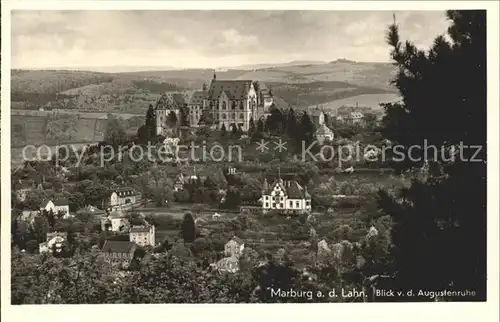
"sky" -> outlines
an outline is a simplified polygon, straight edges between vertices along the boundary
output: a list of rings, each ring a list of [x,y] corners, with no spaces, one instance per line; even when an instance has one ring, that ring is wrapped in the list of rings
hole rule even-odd
[[[297,60],[318,61],[330,61],[342,58],[356,61],[375,62],[388,62],[390,49],[385,42],[385,34],[395,12],[402,40],[410,40],[422,48],[428,48],[436,36],[445,33],[449,24],[442,11],[282,11],[257,10],[225,11],[170,11],[166,10],[148,11],[53,11],[12,11],[11,28],[12,68],[66,68],[75,69],[89,67],[130,66],[149,66],[183,68],[213,68],[265,63],[279,63]]]

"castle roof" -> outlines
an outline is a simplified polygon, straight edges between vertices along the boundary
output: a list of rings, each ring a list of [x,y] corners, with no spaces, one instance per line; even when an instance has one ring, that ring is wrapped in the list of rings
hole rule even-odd
[[[185,94],[177,92],[168,92],[170,93],[165,93],[161,95],[156,104],[156,108],[159,109],[170,109],[183,107],[187,102],[188,98]]]
[[[203,91],[194,91],[189,101],[189,104],[202,104],[204,99],[206,95],[207,94]]]
[[[229,99],[237,100],[241,100],[246,98],[249,90],[251,88],[252,82],[251,80],[217,80],[213,79],[211,83],[208,93],[207,92],[208,99],[218,99],[223,91],[227,95]]]

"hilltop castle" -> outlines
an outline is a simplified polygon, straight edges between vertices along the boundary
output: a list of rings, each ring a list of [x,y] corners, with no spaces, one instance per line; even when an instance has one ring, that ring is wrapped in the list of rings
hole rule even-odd
[[[207,115],[211,116],[212,125],[219,129],[223,126],[228,132],[235,127],[244,132],[249,131],[250,119],[254,122],[267,115],[273,102],[272,92],[261,82],[249,80],[218,80],[215,73],[208,88],[205,83],[201,90],[190,93],[165,93],[158,101],[155,109],[157,134],[164,135],[168,133],[168,129],[172,127],[172,121],[177,121],[177,125],[187,125],[191,127],[197,127],[204,122],[202,115]]]

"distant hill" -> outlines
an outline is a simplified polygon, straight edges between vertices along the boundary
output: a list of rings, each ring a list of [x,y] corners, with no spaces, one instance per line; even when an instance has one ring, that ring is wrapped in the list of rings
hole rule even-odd
[[[274,63],[254,64],[250,64],[231,67],[223,67],[220,69],[228,69],[226,70],[233,69],[245,70],[260,69],[266,68],[281,67],[293,66],[308,65],[316,65],[325,64],[325,62],[323,61],[311,61],[303,60],[305,61],[296,60],[298,61],[294,61],[282,63]]]
[[[142,112],[164,92],[200,89],[204,83],[208,83],[213,79],[214,70],[208,69],[181,69],[134,71],[115,73],[107,73],[87,71],[53,70],[12,70],[11,88],[13,105],[17,108],[36,108],[49,104],[53,107],[68,109],[87,110],[110,112],[135,113]],[[329,63],[314,61],[297,61],[275,64],[244,65],[236,68],[216,72],[217,79],[241,79],[258,80],[272,87],[273,94],[283,100],[282,105],[287,104],[294,107],[305,107],[360,95],[392,93],[396,93],[395,89],[390,83],[396,72],[395,67],[388,63],[374,63],[356,62],[345,59],[339,59]]]

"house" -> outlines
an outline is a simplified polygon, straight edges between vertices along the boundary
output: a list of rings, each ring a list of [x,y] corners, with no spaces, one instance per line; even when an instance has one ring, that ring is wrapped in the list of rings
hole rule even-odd
[[[50,233],[46,233],[46,242],[40,243],[39,246],[39,253],[41,253],[53,251],[58,253],[62,252],[63,249],[68,236],[67,232],[54,232]]]
[[[131,226],[129,233],[129,238],[130,242],[133,242],[140,246],[155,246],[155,225],[142,225],[140,226]]]
[[[321,109],[318,107],[314,108],[316,109],[310,109],[308,115],[309,113],[312,122],[317,126],[327,125],[326,124],[327,118],[327,114]]]
[[[224,252],[226,256],[230,256],[238,258],[242,253],[244,249],[244,242],[239,238],[235,236],[225,244],[224,248]]]
[[[239,271],[239,262],[237,258],[235,257],[228,257],[224,258],[219,261],[214,265],[218,272],[222,274],[223,273],[235,273]]]
[[[67,199],[63,198],[57,198],[53,200],[49,199],[48,199],[41,203],[40,210],[42,213],[44,210],[48,212],[52,211],[54,214],[63,213],[66,219],[69,215],[69,203]]]
[[[164,93],[158,100],[154,109],[156,117],[156,131],[157,135],[164,135],[170,130],[174,127],[182,125],[182,115],[184,110],[188,109],[187,104],[189,99],[187,93],[175,92],[171,92],[167,93]],[[172,115],[175,115],[176,124],[171,124]]]
[[[296,213],[309,212],[311,209],[311,195],[307,192],[307,188],[300,185],[296,180],[284,181],[280,177],[272,184],[268,186],[267,179],[265,179],[263,186],[261,199],[263,212],[265,213],[271,210],[279,210],[285,213]]]
[[[334,137],[334,134],[332,130],[328,128],[325,124],[322,124],[315,133],[315,136],[320,145],[324,144],[325,141],[333,141]]]
[[[363,122],[364,118],[364,114],[360,112],[351,112],[348,117],[347,120],[349,123],[354,124],[359,124]]]
[[[177,177],[174,183],[174,192],[178,192],[183,190],[184,189],[184,185],[187,181],[187,179],[181,172]]]
[[[202,183],[207,178],[199,176],[198,176],[196,171],[196,167],[194,167],[193,170],[193,174],[189,176],[186,176],[182,173],[179,174],[176,179],[174,183],[174,192],[178,192],[184,190],[187,185],[198,185]]]
[[[124,218],[124,214],[120,211],[116,210],[114,211],[113,211],[106,217],[101,218],[101,227],[102,231],[114,231],[112,232],[128,231],[130,226],[130,224],[126,218]]]
[[[135,250],[137,249],[137,245],[135,243],[128,241],[118,241],[106,240],[102,248],[101,252],[103,253],[105,261],[111,264],[117,265],[121,265],[125,266],[129,265],[133,258]]]
[[[318,257],[329,256],[327,255],[331,254],[331,250],[327,243],[325,239],[322,239],[317,245],[317,253]]]
[[[133,189],[128,187],[121,187],[114,190],[110,195],[108,203],[111,209],[116,210],[120,208],[124,208],[133,204],[137,203],[141,198],[140,194]]]
[[[29,193],[34,190],[34,184],[31,182],[23,181],[19,180],[19,182],[16,186],[16,194],[17,198],[20,202],[24,202],[26,199]]]
[[[227,131],[231,131],[235,127],[244,132],[248,131],[251,118],[255,121],[259,119],[264,113],[263,105],[258,106],[258,99],[261,95],[257,93],[253,81],[249,80],[217,80],[215,72],[204,100],[204,106],[211,112],[214,122],[218,128],[222,128],[223,124]]]

